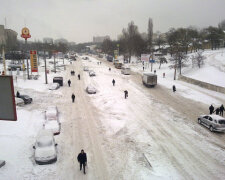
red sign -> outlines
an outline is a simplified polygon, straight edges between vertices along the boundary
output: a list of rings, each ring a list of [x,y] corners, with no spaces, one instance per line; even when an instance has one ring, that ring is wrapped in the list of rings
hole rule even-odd
[[[34,72],[38,72],[37,56],[37,51],[32,50],[31,52],[30,50],[30,55],[31,67],[31,71]]]
[[[22,30],[22,32],[21,37],[25,39],[32,37],[31,36],[28,28],[24,27]]]

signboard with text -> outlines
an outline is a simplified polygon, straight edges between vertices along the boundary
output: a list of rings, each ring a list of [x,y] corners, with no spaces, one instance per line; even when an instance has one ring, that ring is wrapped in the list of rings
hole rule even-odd
[[[141,54],[141,61],[145,61],[148,62],[150,58],[150,54]]]
[[[37,56],[37,51],[32,50],[31,52],[30,50],[30,55],[31,67],[31,71],[34,72],[38,72]]]
[[[28,28],[24,27],[22,30],[21,35],[21,37],[25,39],[26,40],[28,40],[26,39],[31,37],[31,36]]]

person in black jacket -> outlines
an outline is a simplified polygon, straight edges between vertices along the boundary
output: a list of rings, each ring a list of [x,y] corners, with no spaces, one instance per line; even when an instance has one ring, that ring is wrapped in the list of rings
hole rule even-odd
[[[71,97],[72,99],[73,104],[75,100],[75,97],[74,92]]]
[[[115,80],[113,78],[112,83],[114,87],[115,85]]]
[[[214,112],[216,112],[216,115],[219,115],[220,111],[220,110],[219,106]]]
[[[78,74],[78,78],[80,81],[80,74]]]
[[[223,112],[225,109],[223,105],[223,103],[220,107],[220,116],[223,116]]]
[[[176,86],[174,84],[172,88],[173,90],[174,93],[176,90]]]
[[[70,88],[71,83],[70,78],[68,81],[68,85]]]
[[[19,90],[18,92],[17,90],[16,97],[18,97],[19,99],[20,95]]]
[[[82,148],[81,153],[78,154],[77,159],[80,164],[80,170],[82,170],[82,164],[83,166],[83,170],[84,174],[86,174],[85,169],[85,167],[87,163],[87,158],[86,154]]]
[[[214,110],[214,108],[212,104],[209,108],[210,114],[212,114]]]
[[[128,97],[128,91],[126,89],[124,92],[125,97],[124,95],[125,99]]]

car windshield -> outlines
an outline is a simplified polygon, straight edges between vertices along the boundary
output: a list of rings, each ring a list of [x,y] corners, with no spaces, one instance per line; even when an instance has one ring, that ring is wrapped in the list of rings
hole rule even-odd
[[[52,140],[45,139],[47,140],[44,140],[37,142],[38,147],[47,147],[52,145],[53,144]]]
[[[218,123],[221,124],[225,124],[225,120],[219,120]]]

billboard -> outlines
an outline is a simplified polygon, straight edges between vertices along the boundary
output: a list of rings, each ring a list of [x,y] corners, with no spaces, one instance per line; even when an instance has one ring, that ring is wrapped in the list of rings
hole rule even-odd
[[[32,50],[31,52],[30,50],[30,54],[31,68],[31,72],[38,72],[37,56],[37,51]]]
[[[16,109],[15,100],[14,91],[13,80],[12,76],[0,76],[0,120],[7,120],[16,121],[17,119]]]
[[[148,62],[150,58],[150,54],[141,54],[141,61],[145,61]]]

